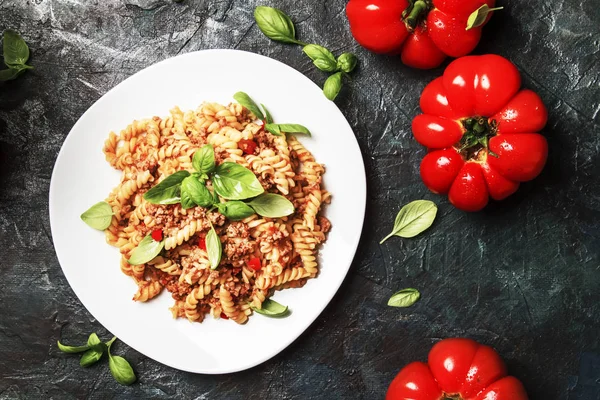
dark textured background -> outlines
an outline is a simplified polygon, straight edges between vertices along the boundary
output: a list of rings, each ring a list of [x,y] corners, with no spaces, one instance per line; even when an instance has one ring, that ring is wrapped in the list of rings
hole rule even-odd
[[[477,50],[509,56],[523,72],[524,85],[540,92],[551,114],[545,131],[550,145],[549,163],[539,179],[525,185],[509,200],[471,215],[454,209],[445,199],[429,193],[420,181],[417,167],[425,151],[411,138],[410,119],[418,113],[418,96],[423,87],[443,70],[422,72],[405,68],[398,58],[373,55],[358,47],[350,35],[344,12],[346,1],[292,0],[263,2],[239,0],[207,1],[187,0],[177,5],[168,0],[0,0],[0,27],[19,30],[31,46],[33,71],[0,87],[0,237],[3,255],[0,264],[0,399],[72,398],[321,399],[381,399],[395,373],[412,359],[424,359],[430,346],[441,338],[466,335],[496,347],[507,361],[511,373],[521,377],[533,399],[600,400],[600,177],[600,15],[598,0],[563,0],[499,1],[508,8],[493,17]],[[54,253],[48,219],[48,192],[53,164],[66,135],[83,112],[112,87],[144,67],[177,54],[208,48],[235,48],[260,53],[285,62],[320,84],[326,79],[297,48],[268,41],[253,23],[252,12],[257,4],[277,5],[293,17],[300,39],[325,45],[337,53],[355,51],[361,64],[336,102],[353,127],[365,158],[369,189],[366,221],[361,244],[348,278],[328,308],[293,345],[266,363],[245,372],[220,376],[193,375],[165,367],[119,343],[115,350],[131,360],[140,381],[129,388],[118,385],[111,377],[105,362],[86,370],[79,367],[77,358],[58,352],[55,341],[82,342],[92,330],[109,339],[110,334],[84,309],[67,284]],[[399,206],[418,198],[433,199],[441,208],[433,229],[413,240],[394,238],[380,246],[377,241],[389,231]],[[423,299],[409,310],[386,307],[388,296],[402,287],[418,287]]]

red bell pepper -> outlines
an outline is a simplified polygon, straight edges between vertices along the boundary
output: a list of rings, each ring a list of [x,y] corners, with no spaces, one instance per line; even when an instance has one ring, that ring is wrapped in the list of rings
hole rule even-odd
[[[435,193],[448,194],[450,202],[458,208],[467,211],[479,211],[487,205],[489,196],[495,200],[501,200],[517,191],[520,182],[528,181],[540,174],[546,162],[548,149],[546,139],[538,133],[547,123],[547,111],[540,97],[532,90],[520,90],[521,80],[518,70],[511,62],[498,55],[460,57],[449,65],[442,76],[434,80],[424,89],[420,99],[420,105],[423,113],[413,119],[412,128],[416,140],[429,149],[420,166],[421,177],[426,186]]]
[[[488,22],[494,8],[495,0],[350,0],[347,5],[346,12],[354,38],[364,47],[376,53],[393,54],[401,54],[402,61],[407,65],[416,68],[426,69],[438,67],[447,56],[460,57],[469,54],[480,41],[482,26]],[[479,15],[475,22],[470,23],[469,18],[472,14]]]
[[[457,338],[443,340],[434,345],[429,354],[428,363],[418,362],[410,363],[399,372],[390,385],[385,400],[528,400],[527,394],[521,382],[512,376],[507,376],[507,370],[503,361],[495,350],[488,346],[481,345],[471,339]]]

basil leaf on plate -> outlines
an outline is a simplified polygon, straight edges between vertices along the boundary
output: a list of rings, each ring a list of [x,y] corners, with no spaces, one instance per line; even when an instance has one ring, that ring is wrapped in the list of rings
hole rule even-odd
[[[238,164],[230,162],[225,162],[216,167],[212,180],[213,187],[217,194],[225,199],[236,200],[241,200],[257,196],[263,193],[264,189],[252,171]]]
[[[268,38],[285,43],[298,44],[305,44],[295,39],[295,28],[293,23],[287,15],[278,9],[266,6],[259,6],[255,8],[254,15],[256,21],[259,28]]]
[[[432,201],[426,200],[416,200],[404,206],[397,215],[393,229],[391,233],[383,239],[381,240],[380,245],[389,238],[394,235],[406,238],[411,238],[421,233],[431,226],[436,217],[437,207]]]
[[[261,106],[264,112],[265,118],[266,123],[268,124],[273,123],[273,119],[270,113],[264,105],[264,104],[261,103]]]
[[[332,101],[336,98],[340,91],[342,87],[342,72],[337,72],[329,77],[326,81],[323,88],[323,93],[328,99]]]
[[[310,130],[302,125],[298,124],[275,124],[271,123],[265,125],[265,129],[274,135],[280,136],[284,133],[298,133],[305,134],[311,136]]]
[[[289,313],[288,307],[281,304],[271,299],[266,299],[262,304],[261,308],[259,309],[255,307],[251,307],[254,311],[260,314],[270,317],[278,318],[279,317],[286,317]]]
[[[95,229],[100,230],[104,230],[110,226],[114,213],[111,207],[108,203],[102,201],[97,203],[84,212],[80,217],[87,225]]]
[[[211,269],[215,269],[218,267],[221,260],[222,252],[222,245],[219,237],[212,226],[205,238],[206,245],[208,258],[211,265]]]
[[[215,156],[213,147],[211,144],[207,144],[195,152],[193,158],[192,162],[193,166],[196,170],[202,174],[209,174],[214,170],[215,166]]]
[[[265,217],[278,218],[290,215],[294,212],[294,206],[288,199],[280,195],[272,193],[264,193],[251,201],[247,204],[258,214]]]
[[[217,204],[217,207],[220,213],[229,219],[235,221],[241,220],[255,214],[255,211],[249,206],[245,202],[235,200]]]
[[[180,202],[180,192],[181,182],[191,174],[187,171],[178,171],[162,180],[160,183],[153,187],[144,194],[143,198],[150,203],[155,204],[175,204]]]
[[[265,116],[262,112],[257,104],[251,99],[249,95],[241,91],[234,94],[233,98],[240,104],[252,112],[257,118],[261,120],[265,120]]]
[[[412,288],[407,288],[399,291],[392,295],[389,300],[387,305],[394,307],[408,307],[412,306],[415,302],[419,300],[420,296],[420,292],[416,289]]]
[[[182,208],[187,209],[195,206],[196,205],[203,207],[210,207],[213,203],[213,196],[203,183],[198,180],[195,176],[188,176],[181,182],[181,202]]]
[[[138,245],[132,252],[130,257],[128,263],[132,265],[139,265],[144,264],[150,261],[158,255],[162,250],[166,241],[163,240],[159,242],[154,240],[151,235],[147,235]]]

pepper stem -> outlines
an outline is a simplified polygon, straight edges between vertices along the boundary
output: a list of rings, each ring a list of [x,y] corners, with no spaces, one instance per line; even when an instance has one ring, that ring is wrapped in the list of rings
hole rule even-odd
[[[405,18],[405,22],[410,29],[414,29],[418,26],[419,19],[424,12],[428,10],[429,6],[424,0],[417,0],[411,8],[408,14]]]

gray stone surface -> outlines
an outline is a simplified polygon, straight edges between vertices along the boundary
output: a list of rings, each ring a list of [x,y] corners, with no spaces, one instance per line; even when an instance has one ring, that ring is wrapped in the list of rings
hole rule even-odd
[[[344,13],[345,0],[217,1],[185,0],[178,5],[166,0],[0,0],[0,29],[12,28],[22,33],[32,49],[33,71],[0,87],[0,242],[4,251],[0,268],[0,399],[72,398],[319,399],[381,399],[396,371],[413,359],[424,359],[430,346],[441,338],[466,335],[494,346],[507,361],[511,373],[521,378],[533,399],[600,400],[600,127],[600,13],[597,0],[499,1],[508,8],[493,17],[476,52],[492,52],[510,57],[522,71],[525,85],[540,92],[551,113],[545,133],[551,148],[547,167],[536,181],[526,184],[509,200],[476,214],[466,214],[451,207],[446,199],[429,193],[420,181],[417,166],[426,151],[411,138],[410,119],[418,113],[418,96],[423,87],[442,71],[415,71],[404,67],[396,57],[375,56],[360,48],[352,39]],[[368,176],[369,201],[363,237],[349,276],[328,308],[294,344],[271,360],[246,372],[219,376],[193,375],[165,367],[119,343],[115,350],[132,361],[140,382],[126,388],[113,381],[105,364],[82,370],[75,357],[60,353],[54,345],[59,337],[68,342],[83,341],[92,330],[109,339],[110,334],[86,311],[67,284],[54,253],[48,218],[48,191],[53,164],[66,135],[83,112],[113,86],[144,67],[177,54],[208,48],[235,48],[260,53],[285,62],[320,84],[326,79],[296,47],[273,43],[261,35],[251,16],[255,5],[267,3],[284,9],[293,17],[301,40],[321,43],[336,52],[354,51],[361,64],[337,102],[356,132],[365,159]],[[439,216],[432,229],[412,241],[395,238],[380,246],[377,241],[389,231],[399,206],[420,197],[439,203]],[[392,309],[385,305],[390,294],[403,287],[420,287],[423,299],[410,309]]]

